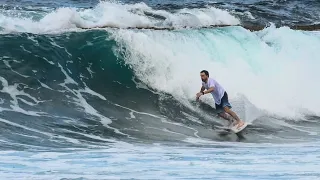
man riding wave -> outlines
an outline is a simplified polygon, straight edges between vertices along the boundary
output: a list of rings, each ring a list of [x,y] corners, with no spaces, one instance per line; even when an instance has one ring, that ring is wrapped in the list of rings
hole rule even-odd
[[[215,103],[215,105],[218,115],[223,118],[230,121],[232,124],[232,120],[233,119],[229,118],[228,114],[232,116],[236,121],[237,122],[232,125],[237,125],[237,129],[244,125],[244,122],[240,120],[236,113],[231,110],[232,107],[228,100],[228,95],[224,88],[214,79],[209,77],[209,72],[205,70],[201,70],[200,74],[202,81],[202,86],[200,92],[196,94],[197,100],[198,100],[200,96],[206,94],[211,93],[214,99]]]

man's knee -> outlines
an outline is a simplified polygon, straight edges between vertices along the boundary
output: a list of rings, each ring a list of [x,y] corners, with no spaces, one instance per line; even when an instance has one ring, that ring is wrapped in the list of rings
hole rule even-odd
[[[229,111],[230,113],[230,108],[228,106],[224,106],[226,107],[223,107],[224,111],[228,113]]]
[[[233,121],[232,117],[227,113],[226,112],[225,112],[218,113],[218,117],[219,115],[220,117],[230,121]]]
[[[218,113],[218,117],[219,116],[223,118],[227,117],[226,116],[225,112],[222,112]]]

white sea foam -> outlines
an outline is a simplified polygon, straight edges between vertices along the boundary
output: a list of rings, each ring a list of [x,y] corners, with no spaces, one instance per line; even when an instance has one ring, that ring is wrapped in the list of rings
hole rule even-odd
[[[56,141],[53,139],[56,138],[63,139],[67,141],[75,144],[79,144],[80,142],[76,139],[69,138],[61,135],[52,134],[52,133],[45,132],[32,128],[22,125],[12,122],[9,121],[5,119],[0,118],[0,122],[11,125],[12,126],[19,127],[17,128],[22,128],[22,129],[34,132],[44,135],[48,136],[48,138],[52,138],[52,141]]]
[[[195,99],[195,94],[200,91],[201,83],[199,72],[206,68],[212,77],[222,84],[228,92],[231,103],[242,101],[244,109],[244,117],[249,122],[265,113],[287,118],[298,118],[305,113],[319,115],[320,98],[317,94],[320,90],[320,86],[316,83],[319,76],[319,63],[316,57],[320,57],[320,36],[315,33],[296,31],[285,28],[277,29],[273,27],[268,28],[261,32],[253,33],[242,28],[232,28],[214,30],[193,30],[177,32],[144,30],[146,31],[122,30],[110,31],[115,39],[121,46],[125,46],[125,63],[131,66],[136,76],[153,89],[171,94],[182,103],[192,108],[189,101]],[[206,95],[200,99],[214,106],[211,95]],[[239,112],[239,107],[234,109]]]
[[[109,126],[112,122],[112,120],[99,112],[92,106],[91,106],[83,96],[82,93],[90,94],[91,95],[96,96],[103,100],[107,99],[102,95],[92,90],[87,86],[83,89],[72,89],[68,87],[68,84],[73,84],[78,85],[78,83],[73,79],[72,79],[62,66],[59,64],[57,65],[60,67],[61,71],[65,76],[65,78],[64,82],[59,84],[59,85],[63,87],[69,92],[73,94],[72,101],[72,103],[76,104],[82,111],[83,109],[85,113],[92,116],[99,118],[101,122],[104,126],[114,130],[114,132],[119,133],[117,134],[128,135],[126,134],[121,132],[117,129]]]
[[[93,179],[126,179],[130,178],[141,179],[156,179],[160,177],[164,179],[210,179],[213,177],[216,179],[269,179],[281,177],[285,177],[291,179],[317,179],[320,175],[318,170],[319,165],[319,145],[299,145],[299,148],[295,148],[296,144],[294,146],[272,145],[247,145],[239,147],[238,145],[229,145],[223,144],[216,144],[209,148],[195,147],[138,146],[132,146],[128,144],[116,144],[112,148],[87,150],[83,149],[67,149],[62,152],[47,152],[1,151],[0,176],[6,179],[48,179],[61,179],[65,178],[76,179],[80,178]]]
[[[0,80],[2,84],[2,88],[0,91],[0,92],[9,94],[11,98],[10,103],[11,101],[11,106],[10,104],[11,109],[7,108],[1,108],[0,110],[3,111],[14,111],[22,113],[28,115],[35,116],[39,116],[44,113],[40,112],[30,111],[24,109],[20,107],[19,103],[18,99],[19,100],[25,104],[29,105],[30,106],[35,106],[42,102],[44,102],[36,99],[36,98],[25,92],[24,92],[23,88],[22,90],[19,90],[18,86],[20,85],[16,83],[12,85],[9,84],[9,83],[4,77],[0,76]]]
[[[65,7],[61,7],[46,14],[40,13],[43,17],[39,20],[35,20],[31,17],[27,17],[16,15],[12,15],[9,13],[0,12],[0,26],[3,30],[0,33],[22,32],[39,33],[54,33],[64,31],[72,31],[78,28],[114,27],[122,28],[133,27],[186,27],[197,27],[226,24],[231,25],[241,24],[240,22],[236,17],[232,16],[229,12],[212,7],[197,9],[182,9],[175,12],[171,12],[163,10],[155,10],[143,3],[129,4],[124,4],[113,2],[101,2],[91,9],[81,9]],[[163,18],[155,18],[155,16],[160,16]]]

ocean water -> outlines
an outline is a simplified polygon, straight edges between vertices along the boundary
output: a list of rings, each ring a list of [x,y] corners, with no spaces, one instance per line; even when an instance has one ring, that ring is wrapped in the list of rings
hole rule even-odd
[[[0,1],[0,179],[278,179],[320,179],[320,107],[319,63],[320,52],[319,13],[320,6],[319,1],[195,1],[80,1],[61,0],[57,1],[19,0],[21,1]],[[217,117],[213,99],[210,95],[202,96],[199,102],[194,99],[201,86],[200,72],[205,68],[227,91],[234,111],[250,125],[239,135],[222,131],[227,122]]]

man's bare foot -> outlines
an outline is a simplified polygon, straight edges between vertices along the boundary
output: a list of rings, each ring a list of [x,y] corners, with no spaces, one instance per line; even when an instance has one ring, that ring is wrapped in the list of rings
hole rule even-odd
[[[244,125],[244,122],[240,120],[239,122],[237,121],[233,122],[233,126],[236,126],[237,124],[237,128],[239,128]]]
[[[239,128],[244,125],[244,122],[240,120],[240,122],[236,124],[238,124],[237,128]]]

